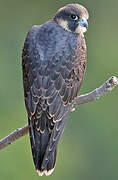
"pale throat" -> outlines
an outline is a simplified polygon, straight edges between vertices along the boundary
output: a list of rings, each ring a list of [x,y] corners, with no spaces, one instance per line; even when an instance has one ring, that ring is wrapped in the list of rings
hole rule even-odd
[[[83,34],[87,31],[86,27],[83,27],[78,25],[78,26],[75,31],[75,33],[79,34],[83,36],[85,35]]]

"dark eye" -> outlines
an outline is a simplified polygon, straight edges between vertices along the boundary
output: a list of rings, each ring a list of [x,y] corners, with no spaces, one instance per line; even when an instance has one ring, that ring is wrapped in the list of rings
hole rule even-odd
[[[78,16],[73,14],[71,14],[71,19],[76,20],[78,20]]]

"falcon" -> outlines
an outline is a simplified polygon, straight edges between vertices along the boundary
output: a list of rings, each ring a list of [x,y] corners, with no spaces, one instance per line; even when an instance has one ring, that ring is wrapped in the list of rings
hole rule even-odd
[[[84,32],[86,32],[88,25],[87,21],[89,16],[87,10],[82,5],[76,4],[68,4],[58,10],[56,14],[52,19],[45,23],[41,25],[34,25],[29,31],[24,44],[22,55],[23,84],[24,86],[24,98],[28,116],[29,130],[32,153],[33,158],[35,167],[39,175],[42,176],[43,174],[50,175],[53,171],[55,166],[57,151],[57,147],[62,133],[63,133],[65,126],[70,114],[72,102],[75,100],[80,89],[85,72],[86,64],[86,46],[84,36]]]

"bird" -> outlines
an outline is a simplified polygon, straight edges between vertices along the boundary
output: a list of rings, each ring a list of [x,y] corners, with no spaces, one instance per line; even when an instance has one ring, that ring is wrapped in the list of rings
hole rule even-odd
[[[54,171],[56,160],[58,143],[63,132],[71,111],[71,106],[73,102],[76,98],[82,84],[86,68],[86,62],[87,58],[86,49],[86,44],[84,34],[87,30],[88,26],[88,21],[89,15],[87,9],[83,6],[79,4],[68,4],[58,10],[52,19],[48,21],[41,25],[33,25],[29,31],[25,40],[22,52],[22,68],[23,76],[24,98],[28,119],[30,141],[33,159],[35,168],[39,175],[40,176],[44,175],[48,176]]]

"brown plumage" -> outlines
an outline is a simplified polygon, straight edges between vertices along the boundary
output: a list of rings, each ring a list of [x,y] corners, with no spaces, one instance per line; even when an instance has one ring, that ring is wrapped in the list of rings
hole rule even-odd
[[[83,33],[86,31],[88,24],[87,25],[88,14],[87,10],[83,6],[76,4],[69,4],[58,11],[53,19],[40,26],[33,26],[29,32],[25,41],[22,56],[23,81],[24,85],[24,94],[26,107],[28,115],[29,131],[32,151],[35,167],[40,176],[44,174],[49,175],[53,172],[53,170],[56,162],[57,146],[61,135],[64,130],[65,125],[70,113],[70,108],[72,101],[76,98],[80,88],[85,73],[86,61],[86,46],[84,37]]]

